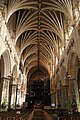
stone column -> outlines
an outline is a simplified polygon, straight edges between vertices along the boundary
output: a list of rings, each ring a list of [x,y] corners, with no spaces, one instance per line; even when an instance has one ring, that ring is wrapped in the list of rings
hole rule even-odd
[[[17,101],[17,95],[18,89],[18,85],[14,85],[16,86],[16,93],[15,104],[15,108],[16,110],[16,106],[17,104],[16,105]]]
[[[0,81],[0,106],[1,104],[1,100],[2,94],[3,82],[3,78],[1,78]]]
[[[57,109],[58,107],[58,94],[57,85],[55,85],[55,99],[56,103],[55,101],[56,107]]]
[[[77,84],[77,80],[72,78],[70,78],[69,81],[69,86],[70,98],[69,97],[70,101],[70,104],[72,104],[73,100],[77,105],[79,101],[79,99],[78,88]]]
[[[3,104],[7,110],[8,106],[9,98],[9,87],[10,79],[7,77],[3,77],[2,81],[2,85],[1,88],[2,86],[1,90],[2,88],[1,100],[1,104]]]
[[[10,104],[11,108],[17,109],[16,108],[16,87],[17,89],[16,84],[12,84],[12,88],[11,97],[11,104],[10,102],[11,106]]]
[[[62,98],[61,89],[62,88],[57,89],[57,104],[58,108],[61,108],[61,102]]]
[[[55,108],[56,106],[56,91],[53,91],[52,95],[51,93],[51,98],[52,108]]]
[[[63,85],[62,87],[61,85],[61,96],[62,94],[61,101],[61,107],[64,109],[68,109],[68,86],[67,85]]]
[[[12,89],[12,84],[10,84],[9,87],[9,100],[8,107],[8,111],[11,107],[11,101]]]
[[[9,100],[8,107],[8,111],[11,107],[11,101],[12,89],[12,84],[13,78],[14,77],[10,76],[10,80],[9,89]]]

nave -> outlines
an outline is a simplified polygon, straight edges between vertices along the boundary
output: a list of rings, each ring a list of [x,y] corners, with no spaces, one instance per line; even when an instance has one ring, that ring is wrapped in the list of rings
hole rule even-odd
[[[67,110],[68,116],[64,115],[63,120],[69,118],[69,120],[79,120],[80,108],[80,0],[0,0],[0,114],[1,120],[5,119],[10,120],[10,119],[17,120],[22,119],[20,120],[29,119],[27,120],[36,119],[43,119],[45,115],[47,120],[52,120],[56,111],[58,119],[62,119],[59,112]],[[37,106],[38,103],[44,107],[44,110],[42,112],[40,106]]]

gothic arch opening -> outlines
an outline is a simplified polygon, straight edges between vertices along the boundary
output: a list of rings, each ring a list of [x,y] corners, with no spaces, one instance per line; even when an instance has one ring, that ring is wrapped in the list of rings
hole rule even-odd
[[[28,106],[31,107],[35,104],[36,104],[37,101],[39,101],[46,106],[47,105],[51,105],[51,100],[50,96],[51,98],[50,93],[50,79],[49,74],[45,67],[44,66],[40,66],[38,70],[36,67],[36,66],[32,68],[31,69],[28,74],[27,79],[27,83],[29,84],[27,84],[29,96],[26,97],[26,101],[28,101]]]
[[[1,95],[1,99],[0,97],[1,100],[0,101],[2,106],[3,104],[8,106],[9,98],[9,84],[10,80],[9,76],[11,71],[11,62],[10,55],[8,50],[5,50],[1,56],[1,60],[0,61],[1,65],[0,70],[1,68],[0,72],[1,70],[1,88],[0,86],[1,90],[2,94]]]
[[[78,93],[78,89],[77,80],[77,74],[79,65],[78,60],[79,62],[78,55],[77,54],[72,52],[69,57],[68,64],[68,68],[67,66],[68,70],[67,68],[68,73],[67,77],[68,79],[68,88],[70,96],[69,94],[68,98],[69,96],[69,102],[70,106],[68,107],[72,107],[73,102],[78,105],[76,106],[79,107],[78,104],[79,104],[79,100],[78,95],[79,97]]]

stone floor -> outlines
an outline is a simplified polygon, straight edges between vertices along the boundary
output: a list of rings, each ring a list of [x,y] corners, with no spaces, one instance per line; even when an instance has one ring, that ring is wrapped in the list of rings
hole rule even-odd
[[[36,109],[34,112],[34,114],[32,120],[45,120],[43,112],[41,109]]]

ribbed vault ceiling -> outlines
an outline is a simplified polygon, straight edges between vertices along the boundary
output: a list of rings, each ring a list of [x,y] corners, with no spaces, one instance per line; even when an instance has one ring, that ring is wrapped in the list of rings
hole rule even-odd
[[[64,32],[67,31],[68,24],[72,24],[67,21],[71,21],[71,23],[73,19],[72,10],[72,5],[71,0],[5,0],[7,1],[4,0],[7,6],[7,10],[6,21],[7,25],[12,32],[13,38],[15,38],[14,43],[18,53],[20,56],[20,60],[24,66],[24,69],[27,76],[32,79],[32,75],[34,76],[33,78],[35,79],[37,75],[38,79],[42,78],[39,76],[47,77],[50,75],[51,71],[52,61],[54,60],[53,57],[53,56],[57,56],[58,58],[58,48],[61,48],[65,46],[65,41]]]

